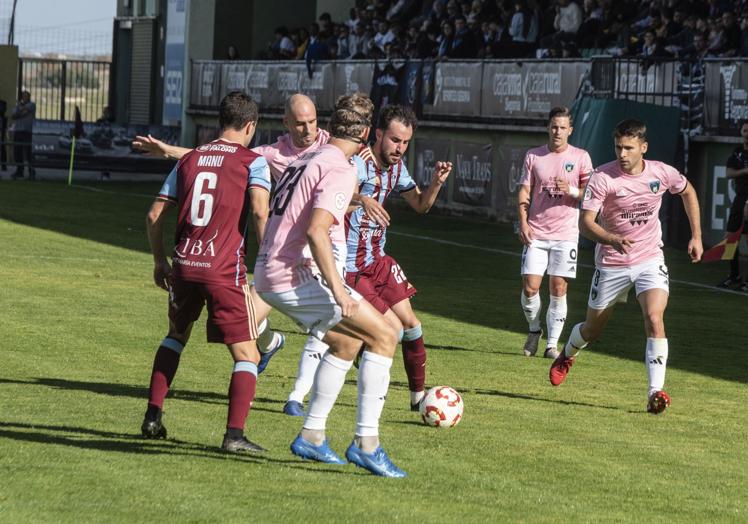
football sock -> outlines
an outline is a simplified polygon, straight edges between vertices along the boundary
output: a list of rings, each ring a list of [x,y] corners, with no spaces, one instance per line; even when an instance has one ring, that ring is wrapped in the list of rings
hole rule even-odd
[[[567,312],[567,306],[566,295],[557,297],[550,295],[550,303],[546,314],[547,332],[547,347],[556,347],[560,336],[563,330]]]
[[[411,399],[413,393],[420,394],[422,397],[425,383],[427,354],[422,334],[422,328],[420,324],[418,326],[404,330],[402,342],[402,351],[405,368],[411,393]]]
[[[664,385],[668,352],[668,342],[667,338],[647,338],[646,349],[646,361],[649,383],[648,396],[655,392],[663,389]]]
[[[521,305],[528,323],[530,332],[537,332],[541,330],[540,325],[540,314],[542,303],[539,292],[531,297],[527,297],[523,291],[521,294]]]
[[[587,346],[587,342],[581,337],[581,327],[583,323],[580,323],[575,325],[572,329],[571,333],[567,342],[564,349],[564,352],[567,357],[576,357],[580,350]]]
[[[163,403],[177,370],[184,345],[175,339],[166,337],[162,342],[156,353],[154,360],[149,390],[149,407],[154,407],[160,410],[163,409]]]
[[[309,336],[306,341],[299,361],[298,368],[297,377],[292,391],[289,395],[288,400],[303,403],[305,397],[311,389],[313,384],[316,371],[320,364],[323,357],[329,346],[315,337]]]
[[[316,372],[307,414],[303,424],[303,429],[314,430],[320,430],[324,432],[327,418],[344,384],[347,373],[353,365],[352,361],[343,360],[327,352],[322,359]]]
[[[365,351],[360,363],[358,383],[358,398],[355,437],[373,437],[378,435],[379,419],[383,409],[390,381],[390,370],[394,359]],[[361,448],[366,452],[371,452],[376,446],[372,449]],[[364,442],[365,447],[370,445]]]
[[[229,404],[228,411],[227,428],[243,430],[253,400],[255,396],[257,376],[257,368],[256,364],[248,361],[236,361],[234,366],[229,388]]]

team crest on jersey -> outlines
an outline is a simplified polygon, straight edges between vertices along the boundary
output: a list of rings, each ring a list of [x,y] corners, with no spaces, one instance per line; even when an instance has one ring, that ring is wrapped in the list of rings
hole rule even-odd
[[[564,170],[569,173],[570,173],[573,171],[574,167],[574,163],[569,162],[564,165]]]
[[[649,183],[649,187],[652,192],[652,193],[657,194],[659,190],[660,186],[660,181],[656,180]]]
[[[592,192],[590,188],[588,186],[585,190],[584,195],[584,199],[585,201],[593,199],[592,198]]]

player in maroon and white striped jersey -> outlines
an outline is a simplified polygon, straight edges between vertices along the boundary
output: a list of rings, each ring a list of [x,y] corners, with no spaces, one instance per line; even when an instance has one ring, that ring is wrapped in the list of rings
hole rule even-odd
[[[207,341],[226,344],[235,362],[230,384],[227,427],[222,446],[226,451],[265,451],[262,447],[246,439],[243,431],[256,388],[257,367],[260,357],[257,347],[257,323],[244,263],[247,218],[252,202],[262,203],[267,196],[249,189],[251,178],[270,177],[266,159],[246,148],[254,135],[258,118],[257,105],[242,92],[232,92],[222,100],[219,111],[221,134],[217,140],[199,147],[182,158],[168,177],[148,214],[146,226],[154,261],[154,279],[156,284],[169,292],[169,331],[156,353],[151,377],[148,406],[141,431],[147,438],[165,438],[166,430],[161,420],[164,400],[178,367],[181,353],[189,339],[193,324],[207,305]],[[167,261],[163,246],[163,228],[167,213],[176,207],[178,214],[172,264]]]

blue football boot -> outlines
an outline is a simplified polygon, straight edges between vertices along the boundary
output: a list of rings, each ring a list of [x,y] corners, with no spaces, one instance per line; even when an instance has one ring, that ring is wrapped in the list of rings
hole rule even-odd
[[[312,460],[329,464],[346,464],[329,446],[326,440],[320,445],[316,446],[304,439],[299,435],[292,443],[290,447],[292,453],[300,458],[308,460]]]
[[[395,466],[381,446],[377,447],[375,451],[371,453],[365,453],[352,442],[346,452],[346,458],[352,463],[359,467],[365,468],[375,475],[394,478],[401,478],[407,476],[406,472]]]
[[[264,353],[260,353],[261,357],[259,362],[257,368],[258,375],[262,373],[266,368],[270,360],[274,355],[284,347],[285,341],[285,337],[282,333],[278,332],[274,332],[274,343],[272,349],[271,349]]]
[[[289,416],[302,417],[306,414],[304,412],[303,405],[299,401],[290,400],[286,402],[283,408],[283,413],[289,415]]]

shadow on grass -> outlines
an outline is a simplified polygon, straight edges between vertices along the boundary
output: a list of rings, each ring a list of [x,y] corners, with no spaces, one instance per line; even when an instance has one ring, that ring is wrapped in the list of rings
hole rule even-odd
[[[231,460],[256,464],[275,464],[308,471],[355,475],[359,473],[354,470],[329,467],[319,464],[305,463],[298,459],[279,459],[270,457],[264,454],[248,454],[227,453],[219,448],[169,438],[161,440],[149,440],[136,435],[79,427],[56,425],[45,425],[0,421],[0,438],[40,444],[68,446],[88,450],[134,454],[178,456],[224,460]]]
[[[142,399],[144,402],[148,399],[149,391],[147,387],[124,384],[100,382],[91,382],[45,377],[38,377],[27,380],[16,380],[0,378],[0,384],[16,384],[33,385],[73,391],[82,391],[116,397],[126,397]],[[213,392],[206,392],[172,389],[166,399],[206,403],[211,404],[227,405],[227,396]],[[261,397],[255,397],[252,409],[256,411],[277,412],[279,411],[259,407],[256,403],[268,403],[272,404],[285,403],[285,400],[280,400]]]

